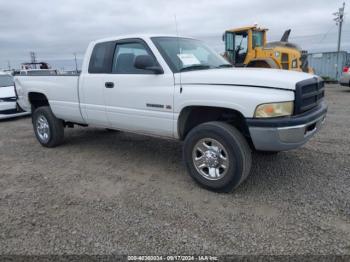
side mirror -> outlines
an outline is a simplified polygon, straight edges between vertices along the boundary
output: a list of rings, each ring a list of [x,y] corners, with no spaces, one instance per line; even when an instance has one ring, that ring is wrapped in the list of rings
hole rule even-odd
[[[134,63],[134,67],[138,69],[147,70],[153,71],[155,74],[163,74],[164,72],[162,68],[158,65],[153,57],[149,55],[140,55],[136,57]]]

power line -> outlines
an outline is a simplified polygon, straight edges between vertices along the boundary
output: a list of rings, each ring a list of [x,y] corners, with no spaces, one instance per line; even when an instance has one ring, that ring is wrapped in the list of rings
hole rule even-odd
[[[333,30],[334,26],[333,24],[329,29],[323,36],[319,43],[322,43],[331,31]]]
[[[32,51],[31,53],[30,51],[31,63],[33,64],[34,68],[35,70],[36,68],[36,64],[37,60],[36,59],[36,53]]]

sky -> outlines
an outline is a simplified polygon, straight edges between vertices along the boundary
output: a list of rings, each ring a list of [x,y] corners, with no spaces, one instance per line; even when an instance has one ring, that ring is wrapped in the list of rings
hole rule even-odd
[[[342,4],[344,0],[271,0],[267,1],[255,0],[130,0],[57,0],[53,1],[41,0],[0,0],[0,68],[7,68],[8,64],[12,67],[18,68],[21,63],[30,61],[30,51],[35,51],[38,60],[48,62],[55,68],[70,70],[75,68],[73,52],[77,54],[79,67],[88,43],[92,40],[107,37],[127,34],[148,33],[155,33],[176,34],[176,18],[179,35],[195,37],[205,41],[219,53],[223,52],[222,34],[227,29],[255,24],[268,28],[268,41],[279,40],[286,29],[292,29],[290,41],[299,44],[302,48],[311,52],[335,51],[337,47],[337,28],[332,15]],[[346,4],[342,41],[342,50],[350,52],[350,0],[345,0]]]

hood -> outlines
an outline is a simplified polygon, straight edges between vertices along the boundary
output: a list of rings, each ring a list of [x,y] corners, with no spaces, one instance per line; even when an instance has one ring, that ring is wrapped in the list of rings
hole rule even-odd
[[[6,98],[13,97],[17,96],[15,94],[14,86],[10,86],[6,87],[0,87],[0,98]]]
[[[224,68],[220,69],[199,70],[184,72],[181,73],[181,83],[186,84],[229,85],[263,87],[267,87],[290,90],[295,90],[297,82],[315,77],[315,75],[300,72],[274,69],[258,68]]]

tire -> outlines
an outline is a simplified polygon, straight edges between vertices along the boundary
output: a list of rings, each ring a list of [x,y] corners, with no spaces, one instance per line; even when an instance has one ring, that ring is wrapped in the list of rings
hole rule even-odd
[[[235,127],[223,122],[210,122],[199,125],[191,130],[185,139],[183,151],[184,160],[189,173],[193,179],[203,187],[216,192],[231,192],[241,184],[248,176],[250,172],[252,160],[251,150],[245,138]]]
[[[32,121],[35,134],[37,139],[42,146],[52,148],[50,147],[55,147],[63,143],[64,135],[64,130],[63,121],[56,118],[48,106],[43,106],[45,107],[40,107],[35,110],[32,115]]]

